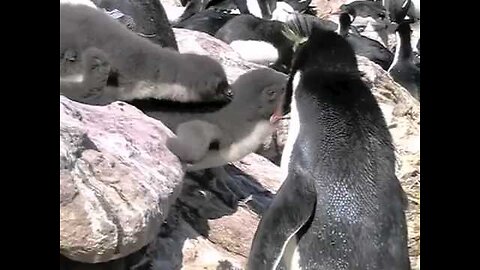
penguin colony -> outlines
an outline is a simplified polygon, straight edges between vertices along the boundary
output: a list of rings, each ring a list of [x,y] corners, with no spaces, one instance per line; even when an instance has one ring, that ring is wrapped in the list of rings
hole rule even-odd
[[[177,135],[167,146],[193,171],[220,167],[254,152],[261,142],[272,133],[278,120],[291,112],[290,127],[281,165],[286,172],[286,178],[271,205],[263,215],[253,240],[247,266],[247,270],[302,269],[335,270],[366,269],[410,270],[405,216],[406,199],[395,173],[395,159],[392,140],[381,111],[369,88],[361,80],[355,55],[365,56],[388,72],[393,79],[420,101],[420,61],[419,40],[412,35],[412,25],[420,25],[420,0],[349,1],[322,19],[309,0],[181,0],[183,7],[173,12],[171,7],[163,7],[159,1],[61,0],[60,93],[80,102],[102,105],[117,100],[123,100],[165,123]],[[222,65],[207,56],[180,54],[170,26],[204,32],[227,43],[246,60],[262,64],[265,68],[247,72],[229,86]],[[388,36],[395,36],[393,47]]]

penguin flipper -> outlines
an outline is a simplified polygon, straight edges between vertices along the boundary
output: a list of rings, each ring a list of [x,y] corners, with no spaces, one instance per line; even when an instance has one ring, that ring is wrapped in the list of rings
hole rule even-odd
[[[264,214],[261,220],[253,240],[248,263],[247,270],[259,270],[263,269],[268,270],[274,269],[280,262],[286,247],[289,241],[292,237],[296,237],[297,232],[307,223],[314,211],[316,202],[316,194],[315,189],[307,177],[301,176],[295,173],[289,173],[286,180],[279,190],[274,200],[267,210]]]

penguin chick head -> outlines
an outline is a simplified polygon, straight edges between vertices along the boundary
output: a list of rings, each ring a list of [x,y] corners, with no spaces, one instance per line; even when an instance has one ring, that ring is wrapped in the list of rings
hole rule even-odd
[[[282,107],[286,84],[288,77],[287,75],[268,68],[261,68],[247,72],[239,77],[232,85],[234,96],[231,104],[237,109],[239,113],[244,113],[246,118],[252,120],[257,120],[261,119],[268,120],[275,124],[283,115]]]
[[[185,83],[187,88],[194,92],[198,96],[197,99],[202,101],[223,100],[227,100],[231,98],[231,93],[230,88],[225,71],[220,63],[206,55],[190,54],[183,54],[183,58],[184,62],[182,68],[177,76],[181,79],[181,84]]]

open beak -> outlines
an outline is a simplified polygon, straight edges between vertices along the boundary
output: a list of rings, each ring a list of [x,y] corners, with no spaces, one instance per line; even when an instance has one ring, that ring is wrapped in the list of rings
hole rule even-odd
[[[276,106],[273,113],[270,118],[270,123],[274,125],[278,123],[284,117],[283,112],[283,105],[285,101],[285,93],[283,93],[276,105]]]
[[[282,118],[283,120],[283,115],[279,114],[275,112],[274,112],[270,118],[270,123],[274,125],[278,123]]]

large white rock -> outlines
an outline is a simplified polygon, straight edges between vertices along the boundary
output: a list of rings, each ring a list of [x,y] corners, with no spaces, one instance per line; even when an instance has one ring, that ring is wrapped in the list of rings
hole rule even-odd
[[[169,152],[165,145],[166,138],[173,136],[172,132],[161,123],[144,115],[137,109],[122,102],[115,102],[107,106],[90,106],[74,102],[60,95],[60,253],[73,260],[91,263],[102,262],[122,257],[138,250],[150,242],[157,234],[161,224],[169,212],[169,208],[178,196],[184,174],[181,164],[176,156]]]

